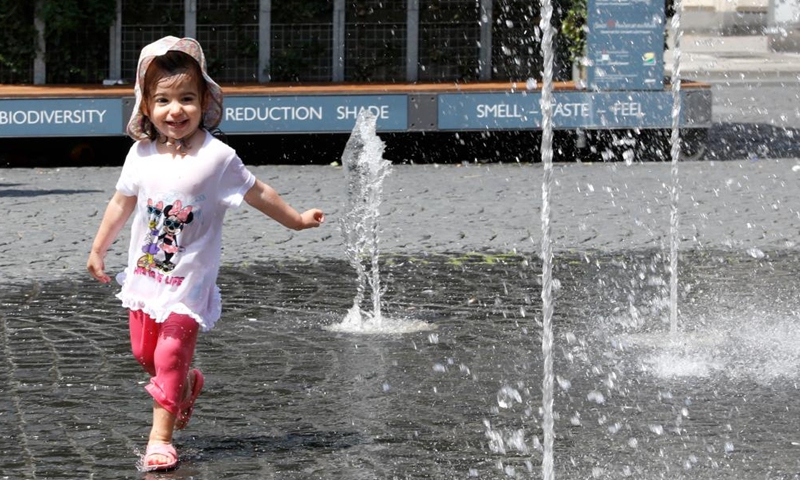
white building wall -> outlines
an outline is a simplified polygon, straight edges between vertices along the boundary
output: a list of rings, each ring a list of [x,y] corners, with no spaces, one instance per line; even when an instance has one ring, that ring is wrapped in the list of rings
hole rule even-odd
[[[682,5],[681,25],[685,32],[715,32],[723,34],[761,34],[767,26],[767,16],[770,0],[683,0]]]

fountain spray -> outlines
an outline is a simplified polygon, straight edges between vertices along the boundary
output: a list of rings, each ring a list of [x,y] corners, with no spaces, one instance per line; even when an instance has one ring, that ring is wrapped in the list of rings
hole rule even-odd
[[[345,244],[345,251],[348,261],[357,273],[357,289],[353,304],[343,323],[353,325],[361,325],[363,321],[361,305],[365,299],[367,285],[372,291],[372,312],[366,314],[373,323],[381,323],[381,289],[379,269],[379,208],[381,201],[383,179],[391,172],[391,163],[382,157],[385,145],[375,133],[377,118],[369,111],[363,110],[359,115],[341,159],[347,176],[347,197],[344,214],[340,222]]]
[[[670,201],[671,206],[670,213],[670,332],[673,336],[677,334],[678,296],[678,268],[679,232],[679,216],[678,212],[679,196],[679,172],[678,165],[681,153],[680,123],[681,109],[681,74],[680,70],[681,58],[681,40],[682,34],[680,30],[681,0],[675,0],[674,7],[674,14],[671,21],[671,31],[674,38],[673,71],[671,82],[671,89],[673,97],[671,141],[671,178]]]
[[[543,323],[542,348],[544,363],[542,390],[544,441],[542,471],[544,480],[554,480],[554,460],[553,456],[554,436],[553,395],[554,383],[552,347],[553,343],[552,320],[553,311],[552,288],[552,260],[550,195],[551,191],[553,162],[553,66],[554,62],[552,17],[553,9],[551,0],[541,0],[541,16],[540,27],[543,33],[541,48],[544,61],[543,86],[541,101],[542,121],[542,133],[541,151],[543,167],[542,206],[541,216],[542,230],[541,254],[543,263],[542,276]]]

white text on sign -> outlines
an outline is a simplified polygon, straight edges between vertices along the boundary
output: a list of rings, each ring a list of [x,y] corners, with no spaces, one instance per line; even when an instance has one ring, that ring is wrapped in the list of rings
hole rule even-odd
[[[6,125],[23,124],[27,125],[44,124],[99,124],[103,122],[107,110],[14,110],[10,111],[2,110],[0,113],[0,125]]]
[[[640,117],[644,116],[642,109],[641,103],[637,102],[616,102],[609,108],[615,115],[624,117],[629,116],[636,117]]]
[[[376,116],[377,119],[389,119],[389,105],[370,105],[368,106],[341,106],[337,107],[337,119],[341,120],[346,119],[356,119],[357,117],[362,111],[367,110]]]

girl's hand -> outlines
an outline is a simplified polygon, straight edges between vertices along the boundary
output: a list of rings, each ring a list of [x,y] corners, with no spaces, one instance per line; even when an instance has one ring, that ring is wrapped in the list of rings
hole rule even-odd
[[[110,282],[110,277],[104,273],[104,262],[103,258],[98,253],[92,252],[89,257],[87,264],[87,269],[92,276],[93,277],[100,282],[106,284]]]
[[[126,196],[119,192],[115,192],[107,207],[100,226],[93,242],[87,264],[87,269],[94,278],[102,283],[108,283],[112,280],[104,273],[104,257],[110,246],[136,207],[137,196]]]
[[[318,209],[311,209],[306,211],[301,214],[302,223],[299,229],[302,229],[318,227],[325,221],[325,217],[323,212]]]

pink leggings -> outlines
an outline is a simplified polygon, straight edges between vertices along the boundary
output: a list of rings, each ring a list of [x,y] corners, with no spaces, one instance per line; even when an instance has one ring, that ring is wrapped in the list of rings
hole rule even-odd
[[[130,336],[133,354],[136,359],[151,376],[151,381],[145,388],[156,401],[169,412],[177,416],[180,410],[184,386],[191,363],[197,340],[199,328],[197,321],[188,315],[171,314],[164,323],[157,323],[141,310],[129,312]]]

